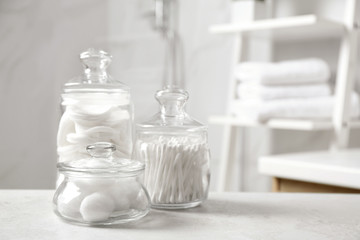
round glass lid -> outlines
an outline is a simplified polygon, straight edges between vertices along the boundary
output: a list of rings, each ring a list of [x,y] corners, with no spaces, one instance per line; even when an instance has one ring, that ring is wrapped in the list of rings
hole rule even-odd
[[[87,152],[89,153],[91,157],[82,159],[78,159],[70,161],[61,162],[57,164],[59,171],[64,172],[92,173],[105,174],[117,174],[121,173],[126,174],[136,173],[144,169],[144,164],[139,161],[130,159],[122,158],[117,158],[113,157],[113,153],[114,153],[116,149],[115,145],[107,142],[98,142],[93,144],[86,147]]]
[[[114,79],[108,74],[107,69],[110,64],[112,60],[112,56],[103,50],[99,50],[91,48],[80,54],[80,59],[84,67],[84,71],[82,75],[78,77],[72,79],[64,85],[64,89],[65,93],[80,92],[107,92],[111,93],[122,92],[129,92],[129,87],[123,83]]]
[[[148,121],[138,124],[138,128],[160,128],[164,129],[169,128],[173,130],[200,130],[207,127],[190,117],[185,110],[185,106],[189,96],[185,90],[176,88],[168,88],[158,91],[155,95],[155,99],[159,102],[160,106],[160,112],[156,114]]]

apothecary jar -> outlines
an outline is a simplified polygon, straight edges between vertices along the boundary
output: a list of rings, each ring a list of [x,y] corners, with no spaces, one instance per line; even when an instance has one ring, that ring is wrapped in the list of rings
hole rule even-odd
[[[197,206],[207,198],[208,191],[209,187],[210,175],[209,163],[210,159],[210,151],[208,146],[207,127],[190,117],[185,110],[185,105],[188,98],[188,93],[181,89],[168,88],[157,92],[155,96],[160,104],[160,112],[153,116],[150,120],[137,125],[133,157],[145,163],[144,184],[148,190],[151,200],[153,208],[172,209],[177,209],[188,208]]]
[[[57,189],[53,199],[55,213],[66,221],[77,224],[94,226],[95,225],[107,225],[123,223],[137,220],[145,216],[148,212],[150,208],[150,200],[146,189],[142,184],[142,180],[144,169],[144,164],[136,160],[121,158],[117,158],[112,155],[116,149],[113,144],[104,142],[99,142],[86,147],[91,157],[70,161],[60,162],[57,166],[59,171],[64,177],[64,179]]]
[[[72,79],[64,85],[62,96],[62,100],[63,114],[60,121],[57,138],[57,143],[58,161],[61,162],[87,157],[86,146],[95,142],[110,142],[116,146],[116,150],[114,156],[118,157],[129,158],[132,152],[133,112],[133,105],[130,96],[130,90],[128,86],[114,79],[108,74],[106,70],[110,63],[112,57],[107,53],[101,50],[90,49],[80,54],[80,59],[84,67],[84,71],[82,75]]]

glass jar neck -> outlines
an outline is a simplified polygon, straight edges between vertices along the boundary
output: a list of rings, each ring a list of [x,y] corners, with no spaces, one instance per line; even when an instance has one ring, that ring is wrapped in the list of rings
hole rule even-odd
[[[186,114],[185,109],[185,105],[188,98],[188,95],[186,91],[179,89],[165,89],[157,92],[155,96],[158,101],[160,104],[160,113],[161,117],[163,120],[168,119],[173,119],[174,121],[183,119],[184,118]]]
[[[105,69],[98,67],[88,67],[90,68],[85,68],[84,73],[85,78],[88,84],[89,83],[105,83],[107,82],[109,77]]]
[[[96,50],[91,48],[87,50],[87,51],[80,54],[80,58],[84,67],[84,71],[85,81],[88,83],[107,83],[110,78],[106,71],[107,68],[111,62],[111,55],[101,50]]]
[[[177,101],[170,101],[160,107],[161,111],[161,116],[166,117],[172,117],[183,118],[185,114],[185,109],[184,111],[185,104]]]

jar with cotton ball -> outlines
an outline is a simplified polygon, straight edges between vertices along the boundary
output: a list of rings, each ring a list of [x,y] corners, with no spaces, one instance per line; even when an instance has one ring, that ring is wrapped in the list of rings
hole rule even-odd
[[[132,152],[133,124],[133,105],[130,96],[130,90],[128,86],[112,78],[107,72],[107,68],[111,62],[112,58],[109,54],[101,50],[90,49],[80,54],[80,59],[84,67],[84,71],[82,75],[72,79],[64,85],[64,89],[62,95],[62,101],[63,113],[59,125],[57,139],[58,162],[62,162],[87,157],[86,146],[95,142],[109,142],[115,145],[117,150],[114,152],[114,156],[119,157],[129,158]]]
[[[91,157],[69,161],[61,162],[57,165],[59,171],[64,177],[64,181],[58,186],[53,199],[55,213],[63,219],[71,223],[90,226],[119,224],[137,220],[143,217],[149,212],[150,206],[150,200],[147,191],[142,183],[142,178],[144,170],[144,163],[135,160],[115,157],[112,155],[116,150],[115,145],[105,142],[99,142],[88,146],[87,145],[86,149]]]
[[[146,165],[144,175],[144,184],[148,191],[151,201],[152,207],[162,209],[183,209],[197,206],[207,198],[209,186],[210,176],[209,164],[210,158],[210,151],[208,146],[207,131],[207,127],[190,117],[185,110],[185,105],[188,99],[188,93],[182,89],[172,88],[167,88],[156,93],[155,97],[160,104],[160,111],[148,121],[137,125],[136,134],[136,140],[134,146],[133,158],[143,161]]]

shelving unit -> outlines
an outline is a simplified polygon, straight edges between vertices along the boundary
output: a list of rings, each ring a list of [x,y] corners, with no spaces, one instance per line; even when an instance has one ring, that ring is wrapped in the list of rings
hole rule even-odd
[[[350,188],[360,189],[360,150],[348,150],[344,151],[324,152],[312,152],[293,154],[288,154],[268,156],[262,157],[259,162],[259,172],[268,175],[286,179],[292,179],[302,181],[309,181],[318,183]]]
[[[209,28],[209,32],[215,34],[242,34],[245,36],[269,38],[276,41],[298,40],[309,39],[334,38],[342,36],[345,29],[344,24],[327,19],[319,17],[315,15],[304,15],[302,16],[297,16],[275,19],[271,19],[259,20],[252,22],[240,24],[230,24],[214,25]]]
[[[227,114],[223,116],[212,116],[208,119],[210,124],[220,124],[225,126],[222,157],[219,170],[220,182],[218,187],[219,191],[227,190],[229,171],[234,166],[237,147],[236,143],[239,133],[237,129],[241,127],[266,127],[276,129],[281,129],[311,131],[331,130],[335,133],[331,149],[335,149],[335,152],[297,153],[285,155],[261,157],[260,162],[260,172],[273,176],[281,176],[289,178],[298,178],[305,181],[312,181],[327,184],[342,185],[342,178],[339,174],[339,180],[332,180],[328,177],[312,177],[305,172],[310,171],[314,175],[322,173],[331,174],[328,170],[337,167],[342,174],[350,173],[353,166],[358,178],[360,174],[360,151],[346,152],[350,128],[360,128],[360,121],[351,121],[349,117],[350,94],[353,89],[353,85],[356,60],[357,37],[355,20],[357,16],[356,6],[359,0],[346,0],[345,5],[344,22],[338,22],[312,15],[296,16],[276,19],[272,18],[243,23],[215,25],[209,28],[209,33],[230,35],[234,38],[235,46],[233,60],[234,65],[244,60],[242,49],[244,38],[263,38],[272,41],[290,41],[338,38],[341,42],[340,46],[335,93],[335,103],[332,120],[323,121],[292,119],[272,119],[265,123],[256,122],[232,116],[229,109]],[[235,90],[237,82],[233,76],[229,88],[229,105],[236,100]],[[296,175],[298,166],[303,166],[304,178]],[[354,186],[360,189],[360,181]],[[323,159],[334,159],[328,162]],[[344,158],[343,162],[338,160]]]
[[[217,115],[219,116],[214,115],[208,119],[211,124],[228,125],[240,126],[247,127],[266,127],[274,129],[300,130],[307,131],[329,130],[333,129],[333,123],[330,121],[303,120],[291,119],[272,119],[264,123],[259,122],[250,120],[245,120],[237,117],[231,116],[225,116]],[[349,128],[360,128],[360,121],[353,121],[349,123]]]

